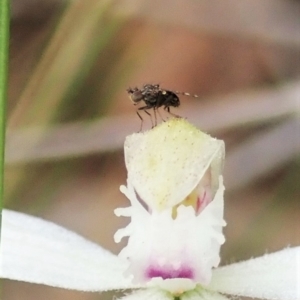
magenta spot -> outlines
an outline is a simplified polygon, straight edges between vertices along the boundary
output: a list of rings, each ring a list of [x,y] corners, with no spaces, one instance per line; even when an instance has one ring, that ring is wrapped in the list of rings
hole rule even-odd
[[[205,190],[202,196],[198,196],[196,204],[196,214],[199,214],[212,200],[211,193],[209,191]]]
[[[147,278],[151,278],[160,277],[164,279],[184,278],[193,279],[194,275],[193,270],[192,270],[189,268],[181,268],[177,270],[171,269],[164,269],[151,267],[147,270],[146,274]]]

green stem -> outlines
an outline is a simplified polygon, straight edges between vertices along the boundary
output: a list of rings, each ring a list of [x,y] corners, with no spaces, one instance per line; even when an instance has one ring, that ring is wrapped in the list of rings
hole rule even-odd
[[[8,69],[8,63],[9,41],[9,36],[10,14],[10,9],[9,0],[0,0],[0,207],[2,207],[2,202],[4,191],[4,162],[5,140],[5,134],[6,112],[7,85]]]

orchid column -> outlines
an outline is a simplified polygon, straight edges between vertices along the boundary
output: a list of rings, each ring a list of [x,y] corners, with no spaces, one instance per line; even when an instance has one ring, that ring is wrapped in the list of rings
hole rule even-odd
[[[117,215],[130,216],[132,221],[127,228],[119,230],[115,237],[117,242],[124,236],[129,236],[128,245],[120,252],[120,257],[127,260],[130,264],[126,274],[133,276],[133,282],[140,283],[159,284],[176,293],[196,287],[196,283],[206,285],[210,282],[212,267],[217,267],[220,261],[219,252],[221,244],[225,241],[221,227],[225,225],[223,218],[223,182],[221,172],[224,155],[224,143],[201,132],[183,119],[173,119],[145,133],[138,133],[127,137],[125,144],[125,160],[128,172],[128,187],[121,186],[121,191],[127,196],[131,203],[131,207],[116,210]]]

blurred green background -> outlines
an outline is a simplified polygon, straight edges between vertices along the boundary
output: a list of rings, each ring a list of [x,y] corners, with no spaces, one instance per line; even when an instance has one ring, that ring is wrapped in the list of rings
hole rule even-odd
[[[300,1],[192,0],[128,0],[124,1],[78,0],[69,1],[47,0],[12,0],[7,142],[5,180],[5,207],[45,218],[77,232],[118,254],[121,246],[113,242],[113,233],[127,221],[114,216],[112,209],[129,204],[119,190],[119,186],[127,181],[122,146],[125,136],[139,130],[140,122],[125,89],[148,83],[159,83],[163,88],[199,94],[199,98],[181,97],[181,107],[172,111],[186,118],[204,131],[225,140],[227,152],[225,167],[226,200],[225,213],[228,224],[225,231],[228,240],[222,248],[223,264],[274,251],[300,243],[300,177],[299,173],[300,129],[299,121],[300,97]],[[112,299],[112,294],[84,293],[17,282],[3,281],[3,300],[25,299]],[[144,129],[152,127],[149,119],[145,117]]]

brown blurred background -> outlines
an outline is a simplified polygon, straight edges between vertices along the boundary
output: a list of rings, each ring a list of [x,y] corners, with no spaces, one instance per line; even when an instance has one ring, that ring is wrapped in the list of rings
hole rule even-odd
[[[245,259],[300,243],[300,179],[299,172],[300,130],[299,121],[300,97],[300,1],[200,0],[128,0],[124,1],[78,0],[71,1],[45,0],[12,0],[11,41],[5,191],[5,207],[43,217],[75,231],[117,253],[121,247],[113,242],[113,233],[128,220],[114,217],[113,208],[129,204],[118,187],[126,182],[126,171],[124,163],[122,145],[126,135],[139,130],[140,122],[126,93],[126,87],[158,82],[163,88],[199,94],[199,98],[181,97],[181,108],[173,110],[210,134],[225,140],[227,150],[225,166],[226,202],[225,213],[228,224],[225,231],[228,240],[222,248],[223,263]],[[112,298],[113,294],[84,293],[11,281],[3,281],[3,299],[69,299],[84,300]],[[145,117],[144,130],[151,127],[149,119]]]

